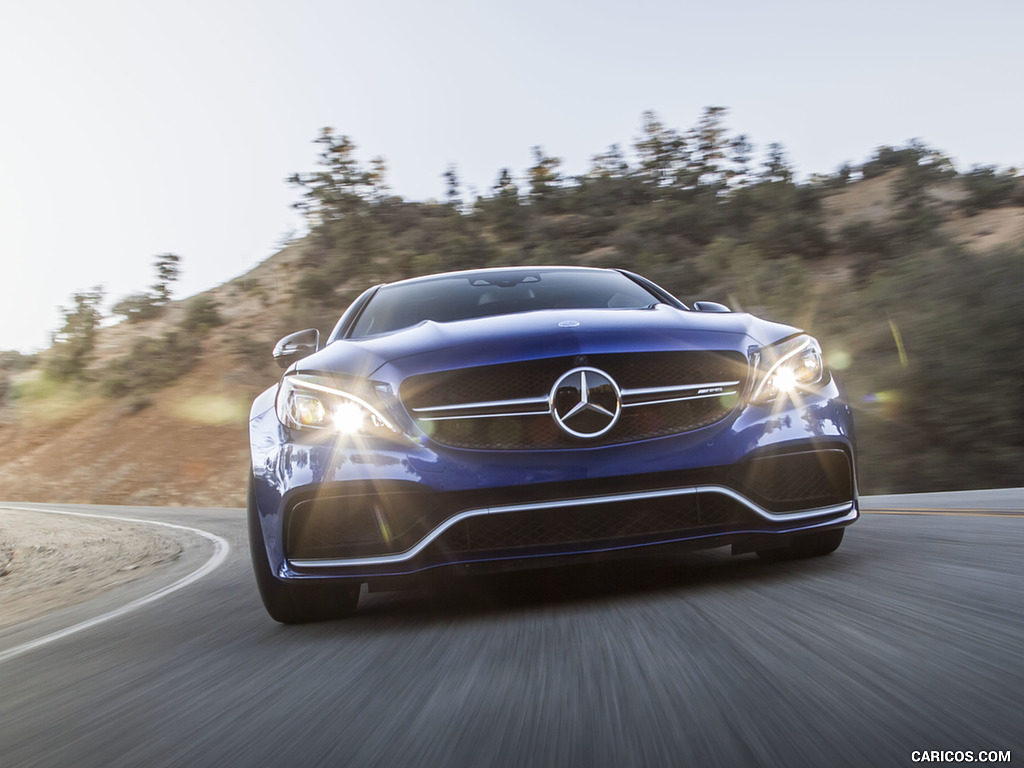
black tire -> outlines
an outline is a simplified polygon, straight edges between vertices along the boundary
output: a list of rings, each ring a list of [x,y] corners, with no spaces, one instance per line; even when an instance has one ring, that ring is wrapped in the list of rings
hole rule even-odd
[[[266,611],[276,621],[287,624],[295,624],[344,618],[354,613],[357,609],[361,584],[288,583],[276,578],[271,571],[267,557],[263,534],[255,501],[254,482],[250,475],[247,502],[248,535],[251,559],[259,592]]]
[[[757,554],[760,559],[770,562],[775,562],[828,555],[835,551],[840,545],[843,539],[845,528],[841,528],[818,532],[796,534],[785,546],[769,549],[757,550]]]

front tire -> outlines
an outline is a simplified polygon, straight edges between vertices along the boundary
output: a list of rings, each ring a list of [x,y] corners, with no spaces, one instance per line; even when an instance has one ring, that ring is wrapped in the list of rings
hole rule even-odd
[[[760,559],[770,562],[775,562],[828,555],[835,551],[840,545],[843,539],[845,528],[840,528],[825,531],[796,534],[785,546],[769,549],[757,550],[757,555]]]
[[[294,624],[343,618],[353,614],[357,608],[361,584],[288,583],[279,579],[271,572],[255,497],[254,480],[250,474],[247,503],[248,534],[251,559],[259,593],[267,613],[276,621],[287,624]]]

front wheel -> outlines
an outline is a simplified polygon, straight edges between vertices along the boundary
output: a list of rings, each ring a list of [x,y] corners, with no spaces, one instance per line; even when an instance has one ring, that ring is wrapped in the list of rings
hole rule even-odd
[[[840,545],[843,539],[845,528],[839,528],[825,531],[796,534],[785,546],[767,549],[757,550],[758,557],[763,560],[773,562],[828,555],[835,551]]]
[[[265,608],[272,618],[280,623],[294,624],[343,618],[354,613],[357,608],[361,584],[288,583],[275,577],[270,567],[255,498],[254,480],[250,475],[247,504],[248,534],[251,558],[258,589]]]

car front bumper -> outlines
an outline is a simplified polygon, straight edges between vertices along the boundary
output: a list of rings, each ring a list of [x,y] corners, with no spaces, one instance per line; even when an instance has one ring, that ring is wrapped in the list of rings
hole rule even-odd
[[[690,433],[612,446],[549,451],[480,451],[445,448],[425,439],[416,445],[338,439],[328,433],[293,432],[280,425],[272,408],[265,408],[251,418],[255,501],[271,571],[282,580],[346,579],[368,581],[413,575],[446,567],[494,564],[550,564],[582,556],[639,554],[669,545],[711,547],[732,544],[743,551],[766,539],[848,525],[858,517],[852,418],[834,382],[811,397],[773,407],[745,406],[720,423]]]

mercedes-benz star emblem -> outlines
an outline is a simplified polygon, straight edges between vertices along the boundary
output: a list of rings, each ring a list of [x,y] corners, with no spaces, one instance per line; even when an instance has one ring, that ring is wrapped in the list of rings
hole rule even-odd
[[[551,410],[554,420],[563,431],[575,437],[587,439],[598,437],[608,432],[616,423],[621,413],[621,393],[617,384],[609,375],[595,368],[579,367],[565,373],[557,380],[550,394]]]

